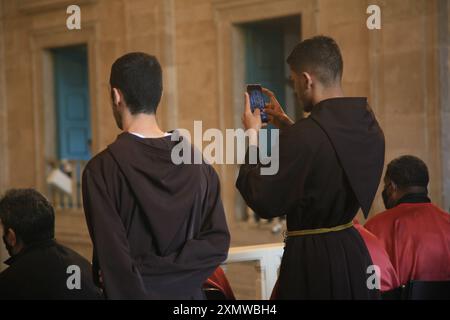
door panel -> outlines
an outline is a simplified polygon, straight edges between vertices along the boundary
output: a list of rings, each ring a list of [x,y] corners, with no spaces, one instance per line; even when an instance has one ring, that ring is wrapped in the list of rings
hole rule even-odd
[[[258,83],[270,90],[275,94],[281,106],[285,106],[285,86],[284,49],[284,31],[282,26],[277,26],[273,24],[268,25],[263,23],[257,23],[246,27],[246,83]],[[267,155],[271,155],[271,133],[272,125],[269,126],[267,145],[264,140],[260,140],[260,148],[267,150]],[[268,101],[266,96],[266,103]]]
[[[57,122],[58,152],[59,159],[86,160],[90,158],[90,148],[91,134],[88,77],[87,52],[85,46],[77,46],[54,49],[54,69]]]
[[[272,25],[268,26],[263,24],[257,24],[246,27],[246,79],[247,83],[258,83],[274,92],[281,105],[284,106],[285,98],[285,90],[284,86],[285,82],[284,57],[284,36],[283,29]]]

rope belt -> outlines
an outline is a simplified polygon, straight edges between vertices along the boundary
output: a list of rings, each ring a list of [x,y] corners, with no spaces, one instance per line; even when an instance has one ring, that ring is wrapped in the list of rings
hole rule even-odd
[[[349,223],[337,226],[336,227],[326,228],[311,229],[292,231],[286,231],[285,234],[285,240],[289,237],[295,237],[309,235],[321,234],[326,233],[335,232],[347,229],[352,227],[353,225],[353,221],[349,222]]]

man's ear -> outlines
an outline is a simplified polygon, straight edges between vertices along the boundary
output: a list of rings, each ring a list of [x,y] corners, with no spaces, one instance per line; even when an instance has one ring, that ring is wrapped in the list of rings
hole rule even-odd
[[[305,88],[310,89],[312,86],[313,81],[312,80],[312,76],[307,72],[303,72],[302,75],[303,80],[305,84]]]
[[[122,96],[120,92],[117,88],[112,88],[112,99],[114,104],[118,106],[122,101]]]
[[[16,234],[14,230],[10,228],[9,227],[6,231],[5,235],[6,239],[11,247],[12,247],[16,246],[17,242],[17,239]]]

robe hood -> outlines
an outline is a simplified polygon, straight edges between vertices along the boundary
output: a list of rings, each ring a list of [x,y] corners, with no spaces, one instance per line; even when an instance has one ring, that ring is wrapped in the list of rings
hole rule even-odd
[[[322,101],[314,106],[310,116],[324,131],[330,139],[339,160],[349,181],[351,187],[357,199],[365,217],[367,217],[379,185],[383,171],[385,154],[385,145],[384,134],[377,121],[373,112],[369,106],[366,98],[333,98]]]
[[[197,226],[195,220],[192,216],[192,205],[195,201],[195,197],[200,197],[204,193],[200,188],[201,184],[197,181],[202,175],[201,165],[193,164],[184,164],[174,165],[171,156],[172,150],[181,140],[172,141],[170,136],[159,138],[141,138],[126,132],[119,135],[114,143],[108,146],[108,150],[116,162],[121,172],[125,177],[135,197],[138,204],[144,213],[156,244],[158,253],[163,256],[171,252],[176,251],[180,248],[173,247],[173,241],[181,230],[189,230],[186,240],[192,239],[194,235],[194,230]]]

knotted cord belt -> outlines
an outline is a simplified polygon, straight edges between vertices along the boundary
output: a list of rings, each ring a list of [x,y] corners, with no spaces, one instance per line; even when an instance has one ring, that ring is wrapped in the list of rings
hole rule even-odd
[[[290,237],[296,237],[308,235],[322,234],[325,233],[335,232],[347,229],[352,227],[353,225],[353,221],[349,222],[349,223],[329,228],[308,229],[303,230],[289,231],[285,231],[285,240]]]

